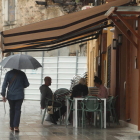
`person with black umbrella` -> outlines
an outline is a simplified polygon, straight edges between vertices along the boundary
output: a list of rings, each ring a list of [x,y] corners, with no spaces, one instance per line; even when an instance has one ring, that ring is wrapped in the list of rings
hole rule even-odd
[[[8,88],[7,93],[7,99],[9,103],[10,109],[10,128],[11,130],[15,130],[15,132],[19,132],[20,117],[21,113],[21,108],[24,97],[24,88],[27,88],[29,85],[29,83],[25,73],[20,69],[36,69],[40,67],[42,67],[38,61],[34,58],[28,55],[20,54],[16,54],[18,55],[12,55],[4,59],[0,64],[1,66],[2,64],[3,68],[9,68],[14,69],[10,71],[6,73],[6,74],[2,87],[1,95],[3,96],[3,101],[6,102],[6,88]]]
[[[8,87],[7,95],[7,99],[9,103],[10,109],[10,129],[13,130],[15,129],[15,132],[19,132],[19,127],[21,111],[21,108],[24,97],[24,88],[28,87],[29,85],[28,79],[27,78],[24,72],[23,72],[19,70],[14,69],[10,71],[6,73],[6,74],[2,87],[1,95],[3,96],[3,101],[6,102],[6,88]]]

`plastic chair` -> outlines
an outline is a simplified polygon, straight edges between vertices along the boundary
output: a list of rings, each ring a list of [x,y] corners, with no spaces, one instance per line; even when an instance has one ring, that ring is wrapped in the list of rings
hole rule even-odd
[[[70,106],[68,115],[66,121],[66,126],[67,128],[69,118],[71,111],[74,111],[76,109],[73,109],[73,106],[74,100],[70,99],[70,97],[66,96],[66,98],[68,101]],[[83,110],[81,109],[77,109],[78,111],[79,114],[79,110]],[[80,121],[79,119],[79,123],[80,125]],[[67,111],[68,111],[68,110],[67,109]]]
[[[106,104],[106,111],[110,112],[113,122],[113,126],[114,124],[114,120],[112,112],[112,106],[113,98],[115,97],[111,96],[113,97],[108,98]],[[109,117],[109,127],[110,125],[110,115]]]
[[[62,103],[57,101],[46,98],[46,105],[43,116],[42,121],[42,126],[44,121],[44,120],[47,109],[49,101],[50,102],[59,103],[61,105],[58,107],[53,106],[54,111],[55,110],[58,109],[59,110],[60,122],[60,126],[61,124],[61,111],[60,110],[62,106]]]
[[[117,98],[118,98],[118,94],[117,96],[113,98],[112,103],[112,109],[115,116],[115,120],[117,123],[117,125],[119,125],[119,121],[117,115],[115,107]]]
[[[86,122],[85,116],[85,112],[96,112],[100,112],[101,118],[101,129],[103,126],[103,122],[102,121],[103,115],[102,104],[101,99],[95,96],[88,96],[81,102],[82,106],[81,105],[82,109],[82,127],[83,129],[83,125],[84,119]],[[97,113],[96,114],[96,119],[97,117]],[[85,121],[85,125],[86,127],[86,123]],[[97,123],[96,124],[97,126]]]

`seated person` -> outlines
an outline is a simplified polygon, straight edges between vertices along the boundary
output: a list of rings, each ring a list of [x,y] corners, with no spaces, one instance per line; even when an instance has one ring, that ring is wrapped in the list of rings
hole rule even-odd
[[[99,87],[99,92],[97,96],[99,98],[108,98],[107,90],[102,84],[102,82],[100,78],[96,76],[95,75],[94,83],[95,81],[95,85],[98,89]]]
[[[79,84],[74,86],[72,90],[72,91],[71,99],[73,99],[73,97],[80,97],[88,95],[88,91],[87,82],[85,78],[81,78],[79,81]]]
[[[45,101],[46,103],[46,98],[53,100],[52,99],[53,95],[52,91],[49,87],[51,84],[51,78],[49,77],[45,77],[44,80],[45,84],[40,87],[41,97],[41,109],[44,109],[46,106]],[[53,114],[51,114],[52,121],[54,124],[58,124],[55,122],[59,120],[57,119],[61,116],[59,116],[59,111],[54,112]],[[63,105],[60,110],[61,111],[61,115],[63,115],[66,111],[66,107],[67,106]],[[54,102],[53,105],[54,107],[58,107],[61,105],[58,103]],[[49,102],[48,105],[51,106],[52,104],[52,102]]]
[[[75,97],[80,97],[88,95],[88,91],[87,82],[85,78],[81,78],[79,81],[79,84],[75,85],[72,89],[71,99],[73,99]],[[69,122],[71,123],[73,118],[72,113],[72,111],[69,118]],[[78,108],[81,108],[81,106],[78,101]],[[82,113],[80,112],[79,116],[82,116]]]

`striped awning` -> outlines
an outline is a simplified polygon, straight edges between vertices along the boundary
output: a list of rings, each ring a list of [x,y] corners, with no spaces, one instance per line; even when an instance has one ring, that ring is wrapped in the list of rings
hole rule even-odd
[[[109,26],[103,23],[107,21],[108,20],[106,16],[104,16],[105,13],[110,7],[115,6],[125,5],[130,3],[130,0],[117,0],[112,2],[85,10],[66,15],[51,19],[35,23],[5,31],[2,32],[2,51],[4,52],[13,51],[38,51],[47,50],[47,51],[67,46],[71,44],[75,43],[92,38],[96,38],[98,35],[99,31],[103,28]]]

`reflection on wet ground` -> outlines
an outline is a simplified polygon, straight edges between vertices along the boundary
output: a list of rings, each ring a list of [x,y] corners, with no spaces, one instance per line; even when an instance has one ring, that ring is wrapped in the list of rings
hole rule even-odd
[[[74,129],[71,124],[66,128],[64,124],[60,125],[55,125],[49,122],[44,122],[44,125],[41,125],[41,122],[42,116],[40,112],[40,105],[39,101],[24,101],[22,108],[21,122],[20,125],[20,132],[21,133],[17,134],[9,130],[9,110],[8,101],[6,104],[6,114],[4,113],[3,102],[0,102],[0,111],[1,109],[0,118],[0,140],[139,140],[140,138],[140,132],[134,130],[126,127],[117,126],[113,127],[109,127],[109,126],[105,129],[96,128],[92,126],[87,126],[89,127],[82,129],[83,128]]]

